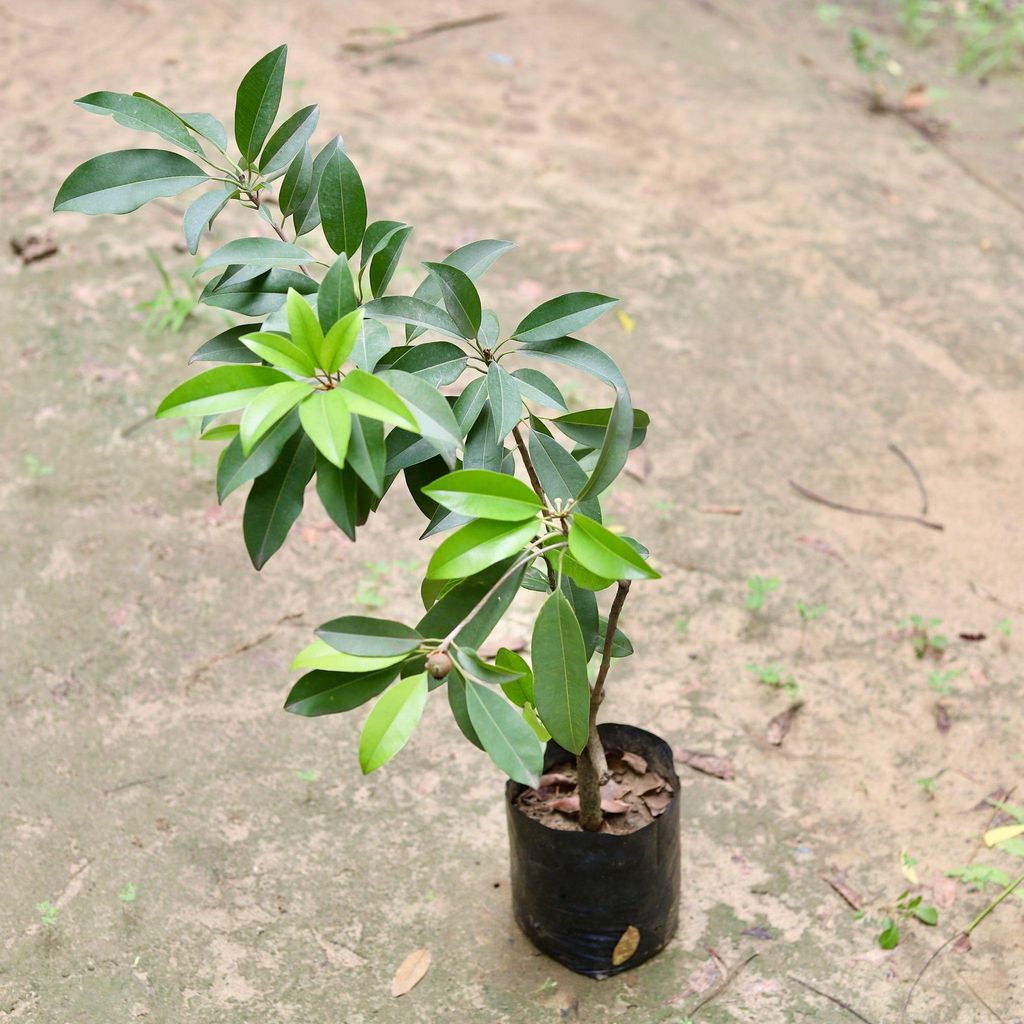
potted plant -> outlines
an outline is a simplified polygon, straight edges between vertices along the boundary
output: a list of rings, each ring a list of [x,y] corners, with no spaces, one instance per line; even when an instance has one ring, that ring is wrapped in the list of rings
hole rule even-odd
[[[184,215],[184,233],[191,253],[228,203],[240,203],[272,230],[222,244],[199,265],[203,302],[241,315],[242,321],[203,344],[189,361],[220,363],[188,379],[164,398],[155,415],[194,419],[204,440],[224,443],[217,470],[218,499],[249,484],[243,519],[245,545],[257,570],[280,548],[302,509],[310,480],[329,517],[352,539],[401,477],[428,522],[422,538],[443,537],[430,558],[420,591],[425,612],[415,624],[347,614],[323,624],[292,666],[307,670],[290,690],[285,709],[309,717],[354,710],[375,701],[363,725],[358,754],[364,774],[383,766],[407,743],[432,692],[443,688],[459,730],[506,774],[514,905],[518,923],[539,947],[574,969],[597,977],[634,966],[661,949],[674,933],[678,890],[678,784],[669,747],[650,732],[596,722],[612,661],[633,651],[617,624],[633,581],[658,578],[642,545],[603,526],[600,496],[623,470],[629,451],[644,441],[648,417],[632,406],[626,381],[611,357],[574,336],[617,301],[588,291],[564,294],[538,305],[509,333],[483,305],[475,282],[512,243],[494,240],[475,241],[432,263],[412,296],[388,294],[412,227],[391,219],[368,222],[364,184],[338,136],[312,152],[319,108],[309,105],[277,123],[287,51],[283,45],[257,61],[237,87],[233,157],[223,125],[208,113],[179,113],[141,93],[92,92],[76,103],[132,129],[155,134],[179,149],[133,149],[96,156],[74,170],[59,189],[54,210],[126,215],[152,200],[202,188]],[[530,660],[503,648],[489,661],[480,648],[521,591],[536,592]],[[570,412],[559,387],[537,364],[559,363],[594,377],[611,391],[609,406]],[[318,227],[333,257],[322,261],[306,240]]]

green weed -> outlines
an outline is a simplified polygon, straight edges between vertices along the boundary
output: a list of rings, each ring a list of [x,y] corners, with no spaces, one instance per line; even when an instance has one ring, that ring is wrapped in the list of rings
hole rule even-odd
[[[180,271],[176,276],[182,285],[176,285],[159,257],[153,249],[146,249],[160,277],[161,285],[152,299],[139,304],[136,308],[148,314],[145,326],[147,330],[178,332],[198,306],[200,293],[191,276]]]
[[[878,944],[882,949],[891,950],[898,946],[901,934],[900,929],[902,924],[911,920],[916,920],[928,926],[937,926],[939,918],[938,911],[933,905],[923,903],[921,894],[910,898],[908,890],[904,890],[883,920],[882,929],[877,938]]]
[[[930,653],[939,658],[948,646],[948,640],[944,635],[931,632],[935,627],[941,624],[942,619],[934,618],[926,619],[919,615],[913,615],[899,624],[899,629],[909,629],[911,641],[916,657],[922,659]]]
[[[792,674],[783,678],[783,670],[779,665],[774,663],[762,666],[750,662],[746,667],[748,671],[754,674],[762,684],[774,688],[784,690],[793,700],[799,695],[800,689]]]
[[[929,673],[928,680],[930,687],[944,697],[951,694],[954,689],[950,682],[961,674],[962,670],[957,669],[941,672],[934,670]]]
[[[40,923],[46,928],[52,928],[56,925],[60,912],[59,908],[49,901],[43,901],[37,904],[36,909],[39,915]]]
[[[34,481],[50,475],[54,474],[54,466],[47,464],[43,464],[40,459],[31,454],[24,455],[24,461],[28,474]]]
[[[765,579],[758,575],[753,575],[746,580],[748,590],[745,601],[745,607],[752,611],[761,610],[764,606],[767,596],[779,588],[781,584],[777,578],[771,578]]]

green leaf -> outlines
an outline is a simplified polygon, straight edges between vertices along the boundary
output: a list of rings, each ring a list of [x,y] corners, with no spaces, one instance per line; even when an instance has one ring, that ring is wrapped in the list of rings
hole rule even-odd
[[[537,616],[533,631],[531,653],[534,671],[534,687],[537,710],[545,727],[563,748],[577,755],[587,745],[589,726],[590,694],[584,641],[580,627],[569,603],[559,590],[548,597]]]
[[[373,372],[379,360],[391,347],[390,336],[385,326],[377,321],[364,317],[356,342],[351,355],[352,360],[358,368],[367,372]]]
[[[878,944],[882,949],[889,950],[896,948],[899,944],[900,934],[899,927],[891,917],[886,917],[883,922],[883,930],[878,937]]]
[[[240,425],[240,437],[244,453],[249,454],[255,442],[267,431],[310,393],[312,387],[306,382],[289,380],[281,383],[272,385],[264,390],[247,405],[242,415]]]
[[[181,155],[161,150],[139,149],[104,154],[90,159],[75,169],[62,184],[54,201],[54,212],[78,212],[92,215],[129,213],[155,198],[175,196],[210,179],[196,164]]]
[[[260,157],[259,168],[261,175],[267,180],[272,180],[284,172],[293,159],[302,152],[317,125],[319,117],[319,106],[309,105],[294,113],[276,130],[267,143]]]
[[[195,272],[196,277],[216,268],[238,264],[243,264],[266,270],[278,266],[297,266],[312,261],[313,257],[302,248],[275,238],[259,237],[235,239],[221,247],[205,260]]]
[[[355,540],[359,516],[359,481],[351,466],[346,466],[343,471],[318,455],[316,463],[316,487],[318,496],[325,510],[331,519],[351,540]]]
[[[572,412],[551,420],[564,434],[588,448],[597,449],[603,445],[613,408],[599,408]],[[633,426],[630,442],[630,449],[635,448],[643,443],[650,420],[647,413],[638,409],[633,411]]]
[[[617,303],[617,299],[595,293],[577,292],[563,295],[547,301],[535,309],[519,324],[512,337],[523,342],[547,341],[563,337],[587,325]]]
[[[416,419],[406,404],[389,383],[379,376],[375,376],[358,369],[352,369],[337,387],[344,392],[351,411],[357,414],[415,431],[419,430]]]
[[[297,432],[285,444],[279,457],[271,469],[256,479],[248,496],[243,516],[243,533],[248,553],[255,568],[259,570],[282,545],[290,529],[302,511],[305,488],[312,475],[315,462],[315,447],[303,433]]]
[[[499,768],[512,779],[524,785],[537,787],[543,768],[543,747],[535,734],[511,704],[496,692],[469,679],[466,684],[466,701],[469,718],[484,749]]]
[[[498,686],[515,682],[521,678],[521,673],[516,670],[506,670],[490,664],[474,650],[454,645],[451,650],[452,656],[464,675],[482,682]]]
[[[563,505],[581,491],[587,482],[587,475],[577,461],[553,437],[531,430],[528,439],[528,449],[540,482],[549,501],[561,500]],[[601,514],[597,500],[581,503],[582,510],[597,520]]]
[[[347,457],[347,462],[375,496],[381,497],[385,489],[385,470],[386,454],[383,424],[378,420],[355,416],[351,420],[351,435]]]
[[[329,621],[318,628],[316,634],[334,649],[343,653],[359,657],[389,657],[408,654],[416,650],[423,638],[418,631],[398,621],[360,616],[344,616]]]
[[[513,703],[522,708],[527,704],[533,704],[534,698],[533,673],[528,663],[523,657],[507,648],[503,647],[498,650],[495,659],[495,664],[499,668],[518,673],[519,678],[513,681],[502,684],[502,689],[505,694]]]
[[[521,368],[513,371],[512,375],[517,381],[522,398],[542,404],[549,407],[569,411],[563,395],[555,383],[544,373],[532,368]]]
[[[341,149],[341,137],[335,136],[320,151],[313,160],[308,187],[292,216],[297,236],[305,234],[315,229],[321,222],[318,195],[319,184],[325,169],[335,153]]]
[[[399,664],[406,659],[406,655],[394,655],[387,657],[359,657],[340,652],[321,639],[317,639],[297,654],[291,665],[292,670],[304,668],[353,673],[364,674]]]
[[[289,380],[283,373],[270,367],[234,365],[214,368],[204,371],[180,385],[166,396],[155,411],[156,418],[210,415],[232,411],[246,406],[267,387]]]
[[[375,256],[386,248],[391,238],[399,231],[409,226],[402,222],[389,220],[374,221],[366,227],[361,244],[360,261],[360,274],[367,269]]]
[[[386,296],[372,300],[364,306],[367,315],[383,320],[392,320],[420,327],[424,330],[432,330],[455,339],[461,339],[457,326],[448,313],[413,297],[401,296]]]
[[[308,142],[293,159],[286,172],[279,189],[278,201],[282,217],[288,217],[296,211],[309,192],[312,179],[313,158]]]
[[[238,425],[233,423],[221,424],[203,430],[200,436],[200,440],[209,441],[231,440],[237,436],[239,429]]]
[[[112,116],[116,123],[133,130],[156,133],[166,140],[199,156],[203,155],[202,147],[191,135],[180,117],[161,104],[145,96],[102,91],[88,94],[75,101],[76,105],[92,113]]]
[[[411,412],[420,434],[429,441],[449,465],[453,465],[457,448],[461,443],[461,435],[451,407],[442,395],[421,378],[401,371],[391,370],[381,372],[376,379],[385,382],[398,394]]]
[[[248,349],[262,359],[285,371],[304,377],[313,377],[317,371],[312,360],[304,349],[300,348],[289,339],[277,334],[265,332],[257,332],[243,335],[240,340]]]
[[[336,388],[326,391],[315,391],[303,400],[299,407],[300,420],[306,433],[312,440],[319,452],[330,462],[340,468],[344,466],[351,433],[351,414],[342,391]]]
[[[320,284],[317,307],[320,325],[325,334],[341,319],[357,309],[359,302],[356,294],[355,283],[345,253],[337,257]]]
[[[422,716],[428,692],[428,684],[426,672],[397,681],[382,695],[368,717],[360,736],[359,751],[360,766],[364,774],[368,774],[389,761],[404,747]]]
[[[935,906],[929,905],[919,906],[914,909],[914,916],[923,923],[930,926],[936,926],[938,923],[938,912]]]
[[[196,254],[203,231],[212,226],[213,221],[227,204],[231,197],[231,191],[219,189],[199,196],[186,210],[183,220],[183,229],[188,250],[192,256]]]
[[[621,629],[617,628],[613,636],[611,648],[611,656],[615,658],[622,658],[630,656],[635,652],[630,640]],[[603,644],[607,633],[608,623],[607,617],[602,615],[599,621],[599,647],[603,648]]]
[[[288,328],[292,343],[305,353],[310,364],[315,368],[323,365],[321,349],[325,338],[316,315],[311,308],[308,301],[296,290],[290,289],[286,299],[286,313]]]
[[[239,86],[236,95],[234,126],[236,144],[244,159],[250,164],[254,164],[277,116],[282,91],[287,54],[287,45],[282,45],[264,56],[246,73]]]
[[[466,386],[456,400],[453,409],[461,433],[464,437],[476,422],[487,399],[486,382],[486,377],[474,377]]]
[[[411,346],[395,347],[378,362],[378,369],[395,369],[421,377],[436,388],[453,383],[465,370],[467,363],[467,357],[457,345],[446,341],[437,341]]]
[[[461,270],[448,264],[427,262],[422,265],[436,278],[445,307],[463,338],[476,339],[480,327],[482,311],[480,297],[472,280]]]
[[[362,308],[356,308],[335,322],[328,332],[321,346],[320,362],[323,369],[332,374],[338,371],[350,356],[359,338],[363,324]]]
[[[297,681],[286,699],[285,710],[305,717],[314,717],[353,710],[384,691],[399,674],[400,663],[371,672],[344,672],[317,670],[310,672]]]
[[[241,336],[258,331],[260,325],[256,323],[247,323],[234,326],[213,337],[198,348],[189,359],[189,363],[198,362],[255,363],[260,362],[260,357],[255,354],[240,341]]]
[[[357,170],[345,152],[337,148],[323,171],[318,184],[318,203],[325,238],[334,252],[354,255],[359,249],[366,226],[367,208],[364,188]]]
[[[497,343],[500,331],[500,323],[494,311],[490,310],[483,310],[481,319],[481,323],[478,335],[478,340],[482,348],[494,348]]]
[[[596,497],[611,484],[625,464],[632,441],[634,417],[628,391],[624,389],[619,389],[596,462],[587,482],[579,492],[577,498],[583,500],[591,491]]]
[[[494,421],[488,400],[482,408],[479,416],[467,435],[464,447],[463,466],[468,469],[485,469],[497,472],[501,472],[506,452],[503,444],[495,439]]]
[[[519,352],[544,358],[587,373],[600,379],[614,388],[625,388],[626,384],[622,374],[615,362],[601,350],[585,342],[572,338],[563,337],[541,342],[535,342],[523,345]]]
[[[199,300],[207,305],[231,310],[249,316],[260,316],[273,313],[283,307],[287,291],[292,288],[303,294],[310,294],[316,290],[316,282],[296,271],[280,268],[262,272],[251,278],[243,277],[227,277],[228,271],[208,282]]]
[[[446,687],[450,709],[459,728],[467,740],[483,751],[483,746],[470,719],[467,704],[466,682],[454,666],[447,676],[447,683]]]
[[[467,577],[498,561],[519,553],[534,538],[541,528],[540,520],[512,523],[487,520],[475,520],[461,528],[442,542],[430,560],[426,573],[429,579],[450,579]]]
[[[487,368],[487,386],[489,401],[495,429],[495,438],[500,444],[519,422],[522,416],[522,400],[517,380],[496,362],[492,362]]]
[[[595,592],[577,585],[569,576],[562,576],[562,591],[570,605],[583,637],[585,654],[588,663],[598,645],[599,639],[599,611]]]
[[[573,582],[578,588],[588,591],[600,591],[608,588],[616,582],[615,578],[604,577],[584,567],[565,550],[555,553],[551,561],[560,568],[565,577]]]
[[[571,519],[568,538],[570,554],[586,568],[604,578],[633,580],[661,578],[628,543],[582,513],[574,513]]]
[[[218,464],[216,481],[218,502],[223,502],[227,495],[244,484],[268,471],[276,462],[284,445],[299,429],[298,410],[294,410],[280,420],[257,440],[247,456],[243,450],[240,436],[236,436],[225,449]]]
[[[513,246],[512,242],[486,239],[472,242],[453,251],[440,262],[446,265],[451,266],[465,273],[474,282],[494,263],[496,259]],[[443,301],[441,290],[434,275],[428,275],[415,291],[414,297],[430,305],[437,305]],[[410,342],[427,328],[414,326],[410,323],[406,328],[406,341]]]
[[[459,470],[442,477],[423,489],[426,494],[448,509],[471,517],[516,522],[536,517],[542,506],[538,497],[525,483],[511,476],[486,470]]]
[[[550,734],[544,726],[539,717],[534,706],[530,704],[522,706],[521,714],[524,720],[535,734],[541,743],[546,745],[551,738]]]
[[[370,265],[369,279],[372,293],[375,298],[383,296],[398,267],[405,244],[414,229],[410,226],[404,226],[392,234],[382,249],[373,256]]]

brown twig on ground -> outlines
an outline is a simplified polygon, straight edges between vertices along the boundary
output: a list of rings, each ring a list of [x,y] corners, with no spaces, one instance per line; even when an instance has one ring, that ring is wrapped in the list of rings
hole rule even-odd
[[[940,531],[944,530],[944,525],[940,523],[919,516],[864,508],[848,505],[822,496],[791,480],[789,482],[792,489],[805,498],[833,509],[857,515],[915,523],[930,529]]]
[[[728,970],[724,978],[706,995],[684,1014],[684,1017],[693,1018],[699,1010],[718,997],[734,982],[745,969],[759,954],[755,952],[750,954],[735,966]]]
[[[955,971],[957,978],[968,990],[980,1005],[992,1015],[995,1019],[1003,1024],[1008,1024],[1005,1020],[996,1010],[992,1008],[963,975],[961,971]]]
[[[891,451],[904,463],[912,475],[918,488],[921,499],[921,516],[927,516],[929,509],[929,497],[921,476],[915,465],[909,457],[894,443],[890,442],[888,446]]]
[[[506,16],[505,12],[490,12],[477,15],[437,22],[421,29],[411,31],[404,35],[396,37],[389,37],[368,43],[350,42],[342,44],[342,49],[349,52],[364,53],[391,48],[395,46],[417,42],[434,35],[450,31],[474,26],[502,19]]]
[[[244,653],[270,640],[276,633],[278,628],[283,625],[301,619],[305,613],[300,611],[286,614],[279,619],[269,630],[252,640],[244,643],[229,651],[215,655],[205,660],[194,668],[188,679],[187,688],[196,683],[202,674],[215,665]]]
[[[871,1020],[843,1000],[826,992],[803,980],[789,973],[787,977],[812,992],[828,1000],[846,1011],[858,1019],[866,1024],[874,1024]]]

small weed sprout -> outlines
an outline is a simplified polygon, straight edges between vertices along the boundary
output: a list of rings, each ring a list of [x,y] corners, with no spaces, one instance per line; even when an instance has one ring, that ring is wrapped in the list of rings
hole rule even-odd
[[[826,604],[809,605],[802,601],[796,601],[796,608],[800,617],[802,625],[818,619],[824,615],[828,609]]]
[[[929,926],[936,926],[939,920],[938,911],[933,905],[923,904],[921,894],[910,898],[909,891],[904,889],[882,923],[882,930],[877,938],[878,944],[882,949],[889,950],[896,948],[900,941],[900,925],[913,919]]]
[[[923,659],[926,655],[931,654],[936,657],[941,657],[948,646],[948,640],[944,635],[931,632],[935,627],[940,625],[942,620],[938,618],[931,618],[927,619],[919,615],[913,615],[899,624],[900,629],[909,629],[911,641],[917,659]]]
[[[1012,621],[1007,617],[1005,617],[997,623],[995,628],[1004,638],[1009,639],[1012,633]]]
[[[912,44],[918,46],[926,43],[937,27],[944,13],[944,0],[899,0],[899,18]]]
[[[296,771],[296,777],[301,781],[308,783],[313,783],[320,779],[321,772],[317,769],[305,769]]]
[[[753,575],[746,580],[748,590],[745,601],[745,606],[748,610],[755,611],[763,609],[767,596],[781,587],[780,581],[776,578],[765,579],[758,575]]]
[[[942,671],[934,670],[929,673],[928,680],[930,687],[942,696],[947,696],[953,693],[954,689],[950,683],[962,673],[961,669]]]
[[[25,466],[29,476],[34,480],[40,479],[53,474],[55,468],[51,465],[43,464],[39,458],[31,454],[26,454],[24,457]]]
[[[779,665],[774,663],[762,666],[750,662],[745,668],[757,677],[758,681],[767,686],[778,689],[784,690],[791,699],[796,699],[799,695],[800,689],[792,674],[783,678],[783,670]]]
[[[137,897],[137,887],[135,883],[129,881],[125,886],[118,894],[119,900],[124,904],[129,904],[134,903]]]
[[[917,778],[916,782],[922,792],[929,800],[935,800],[935,794],[936,777],[930,776]]]
[[[141,311],[147,312],[146,329],[158,332],[167,331],[178,333],[186,321],[199,305],[200,294],[190,275],[182,273],[176,275],[183,284],[183,290],[176,285],[159,257],[153,249],[147,249],[148,254],[160,276],[161,286],[152,299],[139,304],[136,308]]]
[[[60,909],[50,901],[43,901],[37,904],[36,909],[39,915],[40,922],[44,928],[49,929],[53,928],[56,924],[60,913]]]

